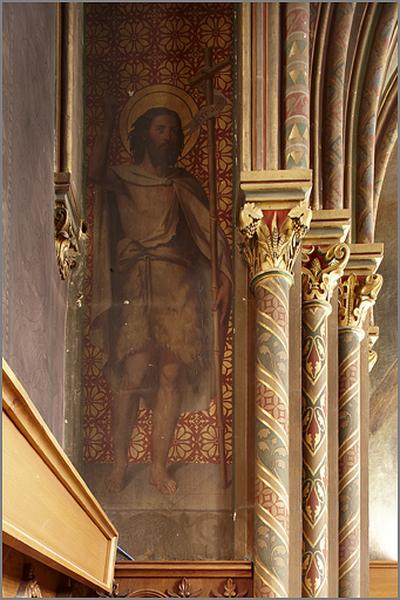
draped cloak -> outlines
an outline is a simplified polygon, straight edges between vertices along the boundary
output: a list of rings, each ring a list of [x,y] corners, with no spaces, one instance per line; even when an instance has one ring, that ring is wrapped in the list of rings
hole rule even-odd
[[[119,390],[122,374],[121,368],[126,354],[140,351],[146,338],[152,340],[154,347],[171,349],[185,365],[192,383],[203,374],[207,378],[211,331],[210,264],[211,256],[208,200],[197,180],[181,168],[172,168],[165,177],[158,177],[135,165],[122,165],[112,169],[128,192],[119,203],[116,194],[97,189],[94,213],[92,290],[92,309],[90,327],[90,341],[102,351],[104,372],[112,389]],[[232,281],[230,251],[222,230],[218,228],[218,268]],[[168,302],[172,303],[174,309],[168,312]],[[152,301],[154,291],[159,297]],[[148,207],[144,200],[149,198]]]

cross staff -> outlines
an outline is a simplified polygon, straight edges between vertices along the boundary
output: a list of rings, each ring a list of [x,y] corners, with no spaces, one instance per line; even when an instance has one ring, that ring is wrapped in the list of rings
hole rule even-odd
[[[210,226],[211,266],[212,321],[213,332],[214,378],[216,397],[218,444],[223,476],[224,487],[228,487],[228,480],[224,438],[224,426],[223,403],[221,385],[221,358],[219,317],[216,302],[218,290],[218,246],[217,213],[216,168],[215,133],[215,116],[211,116],[207,121],[208,143],[209,200],[210,204],[209,212]],[[206,85],[206,103],[208,108],[212,107],[214,100],[213,78],[215,74],[230,63],[229,59],[212,66],[212,48],[206,47],[204,53],[205,57],[204,66],[190,82],[192,86],[204,81]]]

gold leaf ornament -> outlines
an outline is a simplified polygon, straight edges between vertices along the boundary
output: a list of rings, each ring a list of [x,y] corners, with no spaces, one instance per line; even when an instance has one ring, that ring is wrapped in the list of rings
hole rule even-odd
[[[242,253],[250,268],[251,277],[254,278],[258,275],[271,270],[280,270],[293,275],[293,269],[300,247],[299,243],[309,227],[311,222],[312,212],[308,206],[307,201],[303,201],[289,212],[282,225],[279,228],[276,211],[274,211],[270,228],[263,219],[263,212],[253,203],[246,203],[242,209],[239,218],[239,229],[243,237],[242,246]]]
[[[350,250],[347,244],[337,244],[332,246],[325,252],[318,250],[318,256],[315,256],[315,247],[305,248],[302,252],[302,277],[303,299],[306,301],[321,300],[319,301],[329,302],[333,292],[343,274],[350,256]]]
[[[361,327],[369,309],[373,307],[383,283],[383,277],[379,274],[372,274],[362,279],[353,273],[340,283],[338,296],[339,306],[338,314],[339,318],[339,325],[342,327],[348,327],[357,328]]]

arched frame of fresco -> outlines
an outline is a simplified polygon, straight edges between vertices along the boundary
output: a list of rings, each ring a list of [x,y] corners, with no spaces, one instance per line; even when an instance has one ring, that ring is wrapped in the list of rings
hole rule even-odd
[[[224,401],[226,446],[230,472],[233,482],[228,491],[229,503],[225,502],[226,512],[229,516],[231,531],[227,534],[229,550],[221,558],[240,558],[249,557],[251,553],[251,523],[250,519],[251,477],[251,468],[245,467],[252,464],[252,452],[249,441],[250,418],[247,403],[249,379],[247,366],[250,360],[247,348],[249,344],[248,323],[248,308],[251,301],[247,292],[247,273],[241,261],[234,238],[235,212],[228,202],[236,202],[237,178],[232,160],[232,142],[239,124],[229,124],[223,114],[219,119],[219,127],[217,134],[219,170],[225,162],[225,169],[230,168],[233,174],[229,183],[219,176],[219,190],[222,200],[223,209],[219,211],[219,218],[228,231],[227,225],[230,220],[229,242],[233,254],[234,276],[236,288],[236,295],[243,300],[232,308],[236,332],[236,341],[232,340],[232,319],[230,323],[230,331],[224,353]],[[87,401],[83,406],[83,412],[79,409],[78,398],[73,393],[71,405],[67,406],[68,422],[66,426],[66,445],[69,454],[85,473],[87,480],[92,484],[88,470],[88,456],[93,457],[99,450],[104,460],[109,461],[111,457],[110,446],[90,445],[86,437],[83,441],[83,462],[80,447],[82,440],[77,440],[77,431],[81,428],[82,418],[92,424],[94,414],[106,411],[106,403],[101,404],[102,391],[100,386],[93,385],[97,367],[95,350],[83,342],[84,370],[90,368],[93,376],[89,382],[86,378],[85,396],[90,399],[90,410]],[[200,444],[198,439],[196,453],[192,453],[193,465],[201,463],[207,464],[207,451],[210,462],[218,468],[218,458],[215,439],[215,408],[211,405],[208,410],[198,411],[194,418],[205,431],[208,425],[212,427],[211,440],[204,434]],[[231,10],[230,24],[222,26],[222,46],[216,50],[216,61],[224,58],[224,45],[230,43],[229,32],[238,31],[238,11],[232,6],[222,5],[206,9],[199,8],[203,13],[203,37],[212,36],[212,26],[218,16]],[[150,459],[149,438],[150,413],[145,407],[141,409],[139,435],[130,447],[130,456],[141,473],[146,470]],[[127,77],[130,84],[138,74],[129,71],[139,66],[139,62],[128,61],[113,71],[98,67],[94,79],[94,96],[105,89],[109,76],[113,76],[120,82]],[[127,504],[125,499],[121,503],[124,507],[119,520],[111,504],[103,501],[104,506],[121,531],[121,521],[128,523],[126,539],[121,540],[124,547],[129,543],[130,530],[137,532],[137,523]],[[217,78],[217,89],[226,95],[231,104],[239,91],[235,89],[232,82],[237,80],[236,73],[238,67],[236,58],[233,67],[234,74],[229,84],[224,70]],[[80,314],[87,332],[89,318],[86,297],[91,283],[84,274],[82,307],[73,306],[73,315]],[[105,32],[107,28],[106,20],[101,20],[93,34],[97,41],[97,52],[100,57],[104,56]],[[100,107],[85,101],[86,122],[95,119],[97,132],[102,120]],[[91,262],[90,232],[93,225],[90,204],[90,199],[82,199],[81,205],[87,203],[85,214],[88,224],[89,238],[86,244],[87,257],[86,264]],[[232,409],[228,398],[233,386],[236,390],[235,411],[236,428],[240,435],[234,435],[234,449],[232,449]],[[194,172],[206,188],[207,182],[206,158],[204,151],[199,157],[203,164],[198,164]],[[184,445],[175,443],[171,448],[170,455],[171,465],[180,460],[179,452],[185,452]],[[126,160],[127,154],[122,145],[118,149],[115,137],[111,149],[114,157],[123,156]],[[184,436],[191,417],[183,415],[178,424],[178,431]],[[163,502],[156,526],[161,527],[168,505],[163,497]],[[77,390],[76,373],[78,366],[73,364],[74,378],[70,378],[67,384],[72,391]],[[199,107],[204,105],[204,96],[197,90],[194,94]],[[236,37],[232,42],[230,50],[233,56],[237,57],[237,32]],[[247,480],[235,477],[235,471],[248,472]],[[173,76],[173,64],[168,64],[168,56],[164,64],[165,74],[170,68]],[[201,66],[203,60],[197,50],[196,70]],[[111,425],[107,417],[103,423],[103,435]],[[100,62],[103,67],[112,65],[110,57]],[[119,110],[123,108],[121,86],[119,92]],[[177,4],[175,8],[177,22],[182,23]],[[138,20],[128,18],[125,24],[140,24]],[[230,144],[223,130],[230,127]],[[126,16],[119,13],[117,20],[122,24]],[[96,10],[96,7],[85,6],[86,13]],[[200,136],[205,140],[206,129],[203,125]],[[183,165],[191,165],[189,156],[183,160]],[[183,19],[183,39],[188,33],[185,28],[185,19]],[[154,85],[158,82],[144,78],[148,85]],[[145,10],[145,5],[141,6],[136,5],[134,10]],[[118,10],[132,10],[125,6],[119,5]],[[79,345],[74,331],[70,336]],[[89,134],[89,142],[93,142],[93,130]],[[167,84],[166,74],[160,83]],[[86,75],[91,69],[88,64],[85,68]],[[188,554],[188,558],[204,558]],[[141,18],[141,24],[146,27],[146,21]],[[231,353],[234,342],[236,351]],[[101,494],[94,490],[101,501]],[[117,48],[113,47],[112,54],[116,53]],[[142,516],[137,515],[138,520],[143,521]],[[156,558],[144,554],[144,558]],[[89,17],[87,13],[85,17],[87,24]],[[67,133],[61,131],[60,138]],[[183,68],[188,68],[184,60]],[[235,152],[235,161],[239,160]],[[220,558],[212,555],[208,558]],[[228,527],[228,520],[223,527]],[[90,63],[90,52],[87,59]],[[190,458],[187,452],[185,458]]]

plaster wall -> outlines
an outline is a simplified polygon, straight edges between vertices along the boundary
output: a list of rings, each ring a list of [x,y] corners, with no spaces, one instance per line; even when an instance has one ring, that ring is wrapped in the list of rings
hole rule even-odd
[[[63,406],[65,331],[67,284],[60,279],[55,258],[53,212],[54,202],[53,172],[54,168],[55,47],[56,4],[3,4],[3,7],[3,185],[3,355],[25,388],[58,440],[62,443],[64,415]]]
[[[375,323],[380,329],[380,336],[374,348],[378,354],[378,360],[371,374],[369,463],[369,512],[370,534],[370,558],[378,560],[397,560],[397,554],[397,370],[398,366],[397,349],[397,259],[398,253],[397,240],[397,144],[391,157],[386,174],[379,205],[375,241],[384,243],[384,258],[378,271],[383,275],[384,283],[374,310]]]

